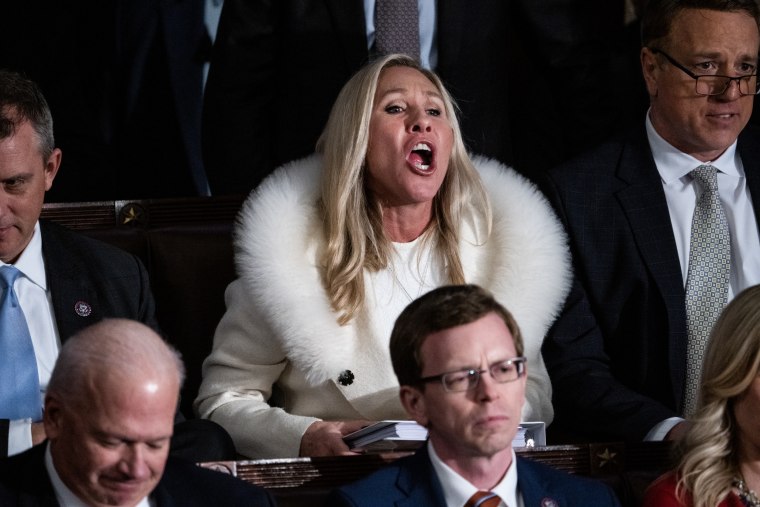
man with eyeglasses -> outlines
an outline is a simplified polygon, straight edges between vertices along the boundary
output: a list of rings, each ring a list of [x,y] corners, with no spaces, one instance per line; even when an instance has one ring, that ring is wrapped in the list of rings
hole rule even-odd
[[[363,480],[336,490],[325,504],[332,506],[376,506],[399,505],[464,507],[479,506],[483,507],[543,505],[612,506],[619,504],[611,490],[601,483],[575,477],[528,460],[516,458],[511,443],[516,434],[525,397],[527,368],[520,331],[512,315],[485,290],[475,285],[441,286],[409,304],[396,320],[390,343],[392,363],[400,385],[400,399],[409,416],[428,429],[429,441],[415,455],[400,460]]]
[[[643,11],[641,64],[651,106],[646,116],[632,131],[549,173],[544,188],[567,227],[576,270],[576,281],[562,313],[544,343],[543,354],[552,379],[556,416],[552,432],[593,440],[658,440],[679,438],[687,426],[683,419],[694,413],[698,397],[704,346],[713,323],[729,299],[746,287],[760,283],[760,244],[757,215],[760,208],[760,132],[747,125],[758,89],[759,11],[755,0],[650,0]]]

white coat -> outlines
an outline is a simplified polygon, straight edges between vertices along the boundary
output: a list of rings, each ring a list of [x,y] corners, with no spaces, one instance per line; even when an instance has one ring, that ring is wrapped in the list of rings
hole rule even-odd
[[[239,453],[254,458],[297,457],[302,435],[314,420],[365,419],[374,420],[407,418],[398,399],[398,382],[392,369],[388,347],[389,336],[373,336],[369,318],[395,319],[397,315],[372,315],[366,311],[345,326],[338,325],[316,265],[323,238],[319,207],[320,157],[314,156],[280,167],[254,191],[243,205],[235,232],[236,266],[240,277],[229,286],[225,295],[227,310],[216,331],[213,350],[204,363],[203,381],[195,406],[200,416],[219,422],[231,435]],[[523,420],[552,422],[551,384],[540,352],[543,337],[561,308],[570,285],[570,260],[562,227],[545,199],[532,183],[495,161],[475,158],[475,164],[489,194],[494,218],[491,236],[485,241],[484,225],[474,218],[467,219],[460,230],[460,254],[466,281],[487,288],[514,316],[524,337],[528,374]],[[340,385],[337,377],[347,369],[356,377],[351,385]],[[367,308],[372,308],[374,295],[368,294]],[[268,404],[273,392],[277,407]]]

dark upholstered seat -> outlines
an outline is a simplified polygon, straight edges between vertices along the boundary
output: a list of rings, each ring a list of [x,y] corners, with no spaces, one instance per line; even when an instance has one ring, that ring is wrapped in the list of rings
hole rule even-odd
[[[199,198],[83,203],[45,204],[42,217],[121,248],[140,257],[148,270],[155,299],[157,318],[163,334],[182,354],[187,371],[187,378],[182,391],[181,410],[188,417],[192,416],[191,406],[200,386],[202,362],[211,350],[214,330],[224,311],[224,289],[235,277],[231,236],[233,222],[242,201],[240,197],[205,198]]]

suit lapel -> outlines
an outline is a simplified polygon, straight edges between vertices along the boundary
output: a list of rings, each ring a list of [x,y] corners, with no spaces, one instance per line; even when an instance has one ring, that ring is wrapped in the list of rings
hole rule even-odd
[[[669,360],[674,399],[680,404],[686,361],[685,352],[686,328],[685,324],[684,283],[666,200],[660,177],[655,165],[643,127],[626,144],[620,160],[617,174],[623,184],[616,196],[628,221],[643,262],[654,280],[667,308],[669,336]]]
[[[447,75],[447,70],[449,66],[458,64],[459,57],[465,30],[471,30],[475,28],[466,23],[461,22],[466,16],[465,8],[467,7],[465,0],[439,0],[437,4],[437,14],[436,24],[438,59],[437,71],[442,74]],[[440,35],[445,33],[445,37]]]
[[[162,0],[159,5],[163,40],[160,47],[165,48],[169,79],[180,129],[193,181],[197,190],[201,195],[205,194],[207,185],[205,173],[201,161],[200,132],[203,92],[203,69],[204,61],[202,55],[211,51],[211,42],[205,26],[203,12],[203,2],[191,1]]]
[[[358,0],[323,0],[335,27],[335,33],[339,34],[343,48],[345,60],[348,68],[355,69],[364,64],[368,59],[369,53],[367,49],[366,27],[364,15],[363,3]]]
[[[52,295],[52,302],[59,335],[62,342],[83,328],[102,319],[102,315],[97,295],[82,277],[82,273],[86,272],[86,267],[81,265],[82,259],[77,255],[66,255],[68,248],[62,241],[57,231],[44,222],[41,222],[42,240],[42,250],[45,266],[48,289]]]
[[[432,466],[427,449],[426,443],[412,456],[405,460],[399,471],[396,486],[407,497],[395,502],[395,507],[403,507],[436,506],[445,505],[443,491],[438,478]]]
[[[19,470],[26,471],[20,478],[18,503],[19,507],[58,507],[58,503],[53,486],[44,463],[44,457],[47,444],[40,444],[11,459],[17,465]]]
[[[739,141],[737,146],[742,162],[747,180],[747,184],[749,188],[758,227],[760,227],[760,146],[757,142],[758,136],[757,132],[751,127],[747,127],[739,137]]]
[[[535,472],[524,459],[517,458],[516,462],[517,468],[517,478],[518,490],[522,496],[524,505],[529,506],[542,505],[542,500],[552,494],[548,485],[542,475]]]
[[[171,495],[166,487],[163,483],[164,482],[160,480],[155,489],[151,492],[150,496],[151,504],[157,507],[174,507],[176,504]]]
[[[136,106],[141,83],[145,72],[149,53],[158,28],[158,17],[155,12],[157,7],[153,0],[131,0],[127,2],[119,2],[116,8],[117,32],[116,36],[117,46],[117,53],[116,58],[119,66],[123,69],[124,82],[120,84],[123,94],[123,108],[120,112],[124,118],[130,118]]]

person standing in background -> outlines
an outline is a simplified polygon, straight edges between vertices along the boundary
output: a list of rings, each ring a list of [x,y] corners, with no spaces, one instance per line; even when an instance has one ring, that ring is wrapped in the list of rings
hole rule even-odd
[[[48,198],[49,202],[91,201],[210,195],[201,153],[201,115],[204,81],[222,0],[84,0],[69,4],[39,0],[7,4],[0,19],[0,32],[5,37],[0,49],[0,66],[23,73],[38,83],[48,99],[54,118],[56,139],[66,155],[62,161],[62,172]]]
[[[425,67],[438,73],[460,107],[463,136],[468,150],[504,162],[534,180],[544,171],[563,160],[564,155],[601,141],[617,118],[617,104],[606,99],[612,89],[606,82],[606,46],[598,40],[597,15],[607,17],[609,0],[578,1],[574,0],[523,1],[481,0],[474,4],[455,0],[394,0],[390,3],[410,3],[418,21],[404,30],[419,33],[419,54],[411,54]],[[222,12],[204,101],[203,120],[203,154],[213,194],[246,194],[277,166],[313,153],[316,142],[341,87],[360,68],[383,51],[376,42],[379,29],[376,12],[386,0],[227,0]],[[406,15],[394,24],[406,24]]]

